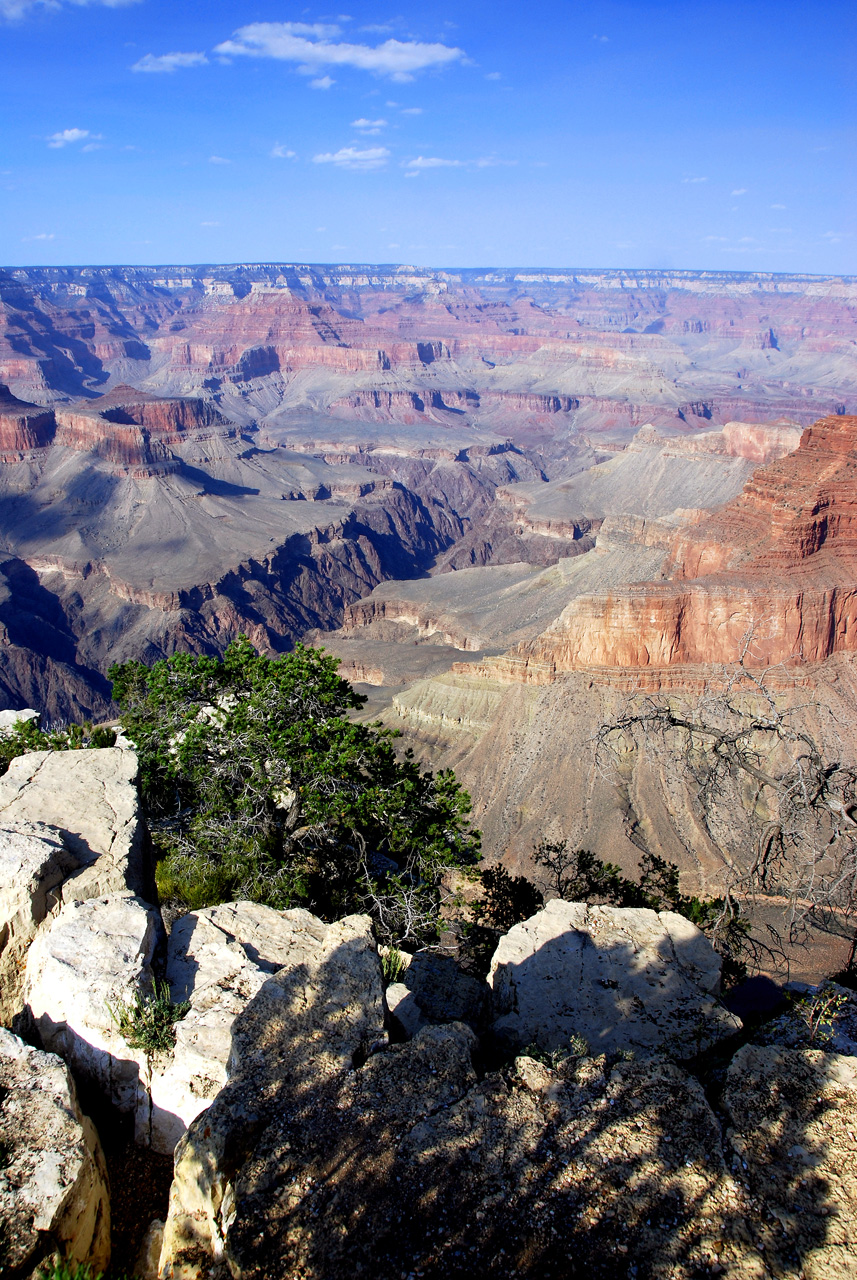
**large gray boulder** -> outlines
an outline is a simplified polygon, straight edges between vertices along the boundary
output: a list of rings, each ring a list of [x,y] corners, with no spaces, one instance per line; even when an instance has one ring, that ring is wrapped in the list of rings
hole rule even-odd
[[[40,824],[23,822],[0,830],[0,1023],[9,1025],[22,1006],[21,994],[27,951],[41,924],[61,904],[63,883],[81,864],[66,846],[56,829]]]
[[[332,1088],[336,1092],[357,1061],[365,1061],[375,1047],[386,1044],[380,963],[368,917],[355,915],[329,925],[308,926],[296,942],[288,964],[266,982],[233,1025],[228,1083],[208,1109],[194,1122],[176,1149],[175,1171],[161,1261],[164,1276],[201,1275],[222,1258],[243,1165],[253,1163],[266,1131],[289,1125],[295,1107],[303,1115],[319,1113]]]
[[[26,1277],[35,1273],[39,1264],[55,1255],[72,1263],[90,1263],[97,1273],[108,1265],[110,1254],[110,1215],[105,1163],[98,1138],[91,1121],[81,1113],[69,1070],[56,1056],[33,1049],[6,1030],[0,1030],[0,1253],[0,1270],[4,1275]]]
[[[23,995],[43,1045],[63,1058],[80,1075],[98,1088],[118,1109],[134,1113],[138,1108],[141,1070],[145,1070],[145,1058],[139,1050],[130,1048],[119,1032],[111,1010],[129,1002],[137,992],[151,990],[152,977],[151,963],[162,925],[157,911],[139,898],[127,893],[83,901],[69,901],[52,921],[38,933],[29,950]]]
[[[685,918],[674,913],[570,903],[557,899],[502,937],[491,963],[488,981],[492,991],[495,1036],[501,1044],[520,1051],[531,1045],[547,1051],[567,1051],[572,1037],[581,1037],[594,1054],[619,1050],[666,1052],[676,1059],[689,1059],[741,1028],[741,1021],[718,1003],[721,960],[705,936]]]
[[[143,858],[144,831],[136,784],[138,771],[137,756],[131,749],[113,748],[31,752],[12,760],[6,773],[0,779],[0,827],[23,822],[48,824],[56,829],[80,865],[64,895],[67,901],[71,896],[81,899],[130,890],[135,893],[145,893]]]
[[[216,906],[184,916],[173,925],[168,946],[166,975],[174,1002],[191,1004],[188,1013],[175,1026],[176,1039],[173,1051],[150,1062],[148,1079],[143,1072],[136,1119],[137,1140],[169,1154],[191,1122],[211,1103],[226,1082],[234,1021],[271,976],[285,966],[298,967],[316,957],[329,928],[306,910],[282,911],[247,901]]]

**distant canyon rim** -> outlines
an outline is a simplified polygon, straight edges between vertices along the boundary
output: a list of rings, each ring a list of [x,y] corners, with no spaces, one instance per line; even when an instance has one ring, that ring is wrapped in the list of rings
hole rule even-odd
[[[592,733],[636,697],[695,698],[743,655],[834,759],[857,762],[857,277],[651,270],[432,270],[403,266],[273,264],[0,269],[0,707],[36,707],[51,719],[110,716],[108,666],[133,657],[149,662],[178,650],[217,653],[243,632],[264,652],[282,652],[300,640],[327,647],[368,700],[364,715],[389,723],[432,766],[452,766],[471,792],[487,858],[527,872],[539,838],[567,838],[633,870],[644,847],[678,862],[689,889],[715,891],[741,831],[712,843],[658,744],[640,745],[614,777],[596,761]]]

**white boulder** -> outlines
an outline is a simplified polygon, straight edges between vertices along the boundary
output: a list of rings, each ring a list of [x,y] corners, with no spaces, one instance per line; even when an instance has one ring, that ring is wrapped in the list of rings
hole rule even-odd
[[[130,893],[67,903],[53,921],[38,933],[29,950],[23,995],[45,1047],[61,1056],[79,1074],[96,1085],[120,1110],[133,1111],[137,1108],[142,1055],[139,1050],[132,1050],[120,1034],[110,1009],[129,1002],[137,991],[151,988],[151,962],[161,926],[158,911]]]
[[[690,1058],[741,1028],[741,1021],[718,1003],[721,961],[708,940],[690,921],[675,913],[570,903],[557,899],[502,937],[491,963],[488,981],[493,993],[494,1033],[502,1044],[521,1050],[532,1044],[545,1051],[567,1050],[571,1036],[582,1037],[593,1054],[621,1050],[665,1052],[678,1059]]]
[[[174,925],[169,940],[166,974],[174,1003],[190,1002],[190,1011],[175,1026],[176,1039],[174,1051],[151,1062],[148,1084],[141,1073],[136,1119],[137,1140],[169,1154],[192,1121],[206,1108],[226,1082],[234,1021],[267,979],[284,966],[302,963],[318,951],[328,927],[304,909],[283,911],[246,901],[215,906],[180,918]]]
[[[113,748],[31,752],[12,760],[6,773],[0,779],[0,826],[32,821],[54,826],[81,864],[65,897],[89,898],[129,890],[138,894],[145,891],[143,872],[143,827],[136,784],[138,769],[136,754],[125,748]]]
[[[27,1277],[47,1255],[56,1252],[70,1264],[89,1263],[99,1274],[110,1259],[110,1214],[104,1158],[93,1124],[80,1110],[70,1072],[58,1057],[29,1047],[10,1032],[0,1029],[0,1147],[4,1156],[0,1172],[0,1237],[2,1241],[4,1274]]]

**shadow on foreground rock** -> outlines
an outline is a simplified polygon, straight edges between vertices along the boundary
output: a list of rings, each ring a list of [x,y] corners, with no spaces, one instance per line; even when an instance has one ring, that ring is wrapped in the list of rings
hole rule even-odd
[[[230,1081],[179,1143],[159,1274],[172,1280],[206,1276],[221,1280],[326,1280],[363,1275],[378,1280],[459,1276],[692,1280],[705,1276],[841,1280],[853,1274],[857,1204],[857,1159],[851,1137],[857,1105],[857,1059],[810,1050],[747,1046],[728,1067],[721,1122],[697,1079],[662,1055],[551,1058],[552,1066],[522,1055],[479,1079],[473,1063],[477,1037],[463,1024],[424,1027],[407,1044],[386,1043],[380,967],[367,918],[353,916],[329,927],[322,952],[270,978],[234,1022]]]

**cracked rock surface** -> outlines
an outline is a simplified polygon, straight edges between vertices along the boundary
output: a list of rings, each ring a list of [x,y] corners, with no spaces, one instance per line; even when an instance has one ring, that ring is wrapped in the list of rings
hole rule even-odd
[[[80,1110],[70,1073],[59,1057],[31,1048],[10,1032],[0,1029],[0,1273],[9,1280],[30,1279],[42,1262],[59,1253],[71,1263],[88,1261],[98,1272],[107,1265],[110,1255],[110,1217],[104,1157],[93,1124]]]
[[[22,822],[0,828],[0,1023],[8,1025],[22,1007],[21,995],[27,951],[40,925],[61,904],[63,882],[81,864],[67,847],[56,829],[41,823]]]
[[[31,752],[13,759],[0,781],[0,825],[22,822],[37,822],[54,826],[81,866],[65,896],[83,899],[128,890],[137,893],[145,892],[143,861],[143,829],[136,784],[138,769],[136,753],[123,747],[97,749]]]

